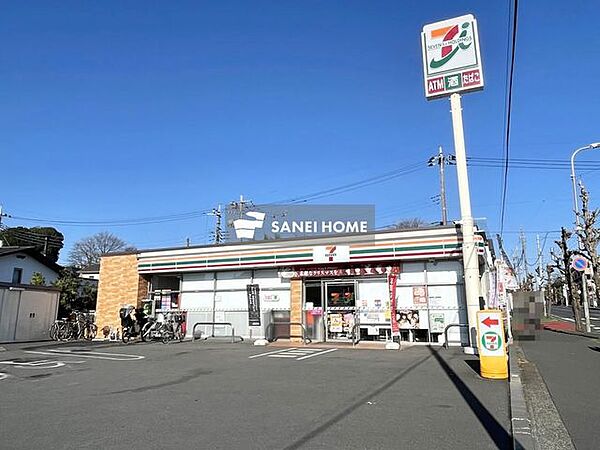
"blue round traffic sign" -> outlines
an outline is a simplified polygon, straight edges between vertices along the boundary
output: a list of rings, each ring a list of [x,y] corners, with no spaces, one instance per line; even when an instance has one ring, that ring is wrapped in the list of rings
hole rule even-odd
[[[580,257],[576,257],[573,259],[571,264],[573,268],[574,269],[578,271],[582,271],[586,270],[588,266],[588,262],[586,258],[579,256]]]

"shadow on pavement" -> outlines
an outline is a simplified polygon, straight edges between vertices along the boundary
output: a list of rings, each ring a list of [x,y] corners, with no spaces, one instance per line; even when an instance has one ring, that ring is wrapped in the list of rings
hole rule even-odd
[[[503,449],[512,448],[512,437],[481,402],[477,397],[461,379],[442,357],[438,354],[438,350],[428,347],[431,353],[444,371],[487,432],[490,437],[499,449]],[[470,365],[471,361],[467,359],[467,364]],[[476,365],[480,366],[478,360]]]
[[[381,386],[373,391],[363,396],[345,408],[332,418],[313,430],[303,436],[284,449],[291,450],[299,448],[343,419],[353,411],[363,405],[369,400],[388,389],[412,371],[431,358],[427,356],[417,361],[402,371],[397,375]]]
[[[600,346],[588,346],[589,349],[596,352],[600,352]]]
[[[470,367],[473,371],[475,374],[479,375],[480,373],[480,363],[478,359],[469,359],[465,360],[466,365]]]

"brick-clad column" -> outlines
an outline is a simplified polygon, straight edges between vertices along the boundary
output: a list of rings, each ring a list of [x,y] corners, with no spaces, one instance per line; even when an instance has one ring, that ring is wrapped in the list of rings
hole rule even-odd
[[[302,279],[292,279],[290,282],[290,322],[302,322],[303,293],[302,292],[303,288]],[[302,332],[301,327],[297,326],[291,326],[290,333],[294,336],[301,336]],[[294,342],[302,342],[302,339],[298,337],[294,337],[290,339]]]
[[[141,299],[147,298],[148,281],[138,274],[137,265],[137,254],[106,255],[101,258],[100,273],[96,310],[96,323],[98,327],[98,337],[103,337],[101,330],[104,326],[120,327],[119,308],[128,305],[138,306]]]

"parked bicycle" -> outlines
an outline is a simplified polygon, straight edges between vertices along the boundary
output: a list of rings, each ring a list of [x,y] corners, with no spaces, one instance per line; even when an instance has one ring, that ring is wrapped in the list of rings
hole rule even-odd
[[[142,329],[140,337],[142,341],[153,340],[153,339],[160,340],[165,344],[173,340],[183,341],[185,337],[185,331],[184,326],[185,318],[183,314],[179,313],[161,313],[155,318],[149,318],[147,322]]]
[[[141,335],[142,330],[147,321],[145,314],[141,308],[135,308],[131,306],[120,308],[119,313],[121,319],[122,333],[122,341],[127,344],[131,339]]]
[[[97,334],[97,327],[94,322],[91,315],[78,311],[74,311],[66,318],[56,320],[51,326],[49,330],[49,337],[54,340],[60,340],[64,341],[71,340],[81,340],[79,339],[91,340],[95,338]]]

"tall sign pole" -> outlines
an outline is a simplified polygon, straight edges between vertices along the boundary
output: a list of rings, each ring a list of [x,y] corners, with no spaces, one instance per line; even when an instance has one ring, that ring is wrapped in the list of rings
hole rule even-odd
[[[462,115],[461,97],[460,93],[483,89],[484,83],[478,37],[477,22],[471,14],[423,26],[421,38],[422,43],[425,92],[427,100],[450,96],[461,217],[461,225],[463,242],[462,247],[466,301],[469,329],[470,349],[477,347],[477,313],[480,309],[479,297],[480,293],[479,264],[475,239],[475,232],[471,206]]]

